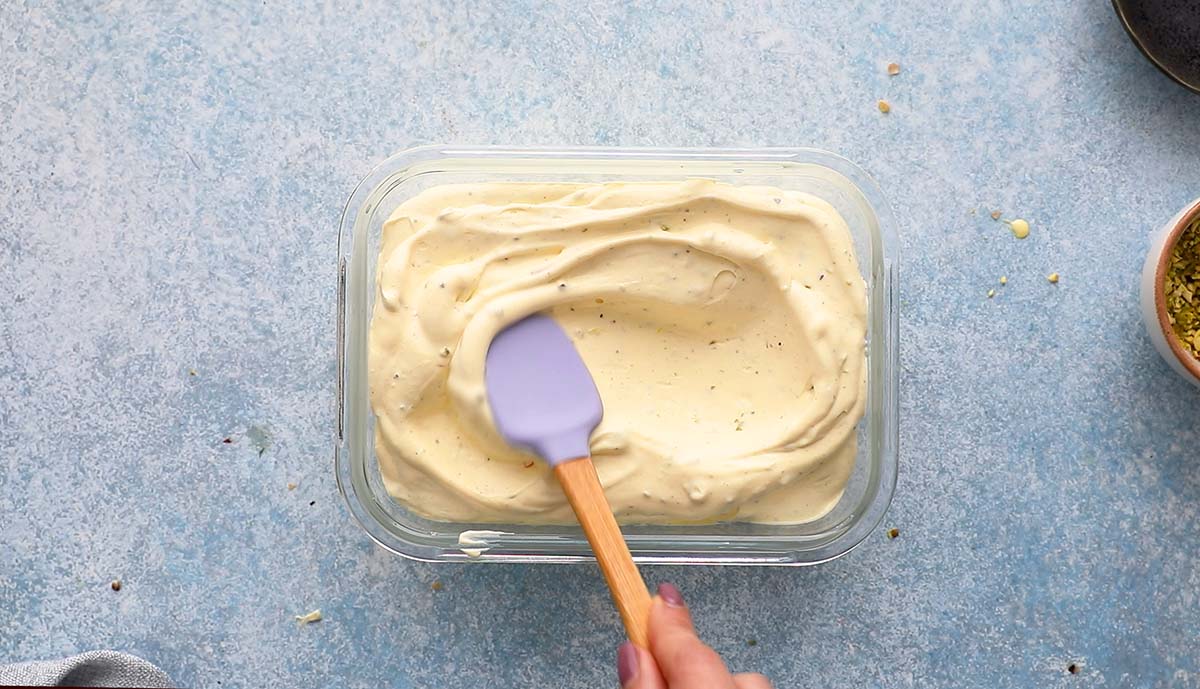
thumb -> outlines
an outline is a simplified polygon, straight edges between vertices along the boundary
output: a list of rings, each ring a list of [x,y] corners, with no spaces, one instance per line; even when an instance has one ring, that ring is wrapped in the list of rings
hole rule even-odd
[[[650,614],[649,629],[650,650],[667,685],[674,689],[735,689],[732,677],[718,654],[700,640],[696,634],[689,612],[678,589],[672,584],[663,583],[658,587],[658,595],[654,598]]]

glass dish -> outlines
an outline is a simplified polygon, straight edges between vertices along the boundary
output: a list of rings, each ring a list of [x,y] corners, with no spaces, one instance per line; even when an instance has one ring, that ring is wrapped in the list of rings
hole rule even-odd
[[[844,158],[814,149],[545,148],[421,146],[391,156],[361,181],[350,197],[343,212],[339,237],[337,351],[338,362],[336,474],[340,489],[354,517],[377,543],[397,554],[422,561],[541,562],[580,562],[592,559],[589,546],[578,527],[435,522],[412,513],[386,493],[374,454],[374,419],[368,400],[367,339],[375,292],[375,274],[382,224],[400,203],[427,188],[448,183],[519,181],[568,182],[657,181],[702,177],[738,184],[763,184],[812,193],[835,206],[850,228],[869,296],[867,408],[858,429],[858,456],[843,497],[831,512],[815,522],[793,525],[726,523],[703,525],[639,525],[622,527],[637,562],[682,564],[810,565],[836,558],[859,544],[882,519],[894,492],[898,466],[897,253],[891,213],[876,184],[865,172]]]

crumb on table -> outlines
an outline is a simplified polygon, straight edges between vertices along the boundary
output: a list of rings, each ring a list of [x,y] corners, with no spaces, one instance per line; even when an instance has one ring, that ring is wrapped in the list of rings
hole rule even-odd
[[[1014,236],[1019,239],[1023,239],[1029,236],[1030,230],[1029,224],[1026,220],[1018,218],[1008,222],[1009,225]]]

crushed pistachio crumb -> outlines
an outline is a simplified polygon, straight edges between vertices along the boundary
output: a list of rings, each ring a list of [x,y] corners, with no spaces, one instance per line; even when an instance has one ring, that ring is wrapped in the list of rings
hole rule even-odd
[[[1029,223],[1025,220],[1021,219],[1015,219],[1006,223],[1009,225],[1014,236],[1019,239],[1024,239],[1029,235],[1030,231]]]
[[[896,539],[900,534],[900,530],[897,528],[890,528],[887,533],[887,537],[890,539]]]
[[[1051,283],[1055,284],[1059,282],[1059,274],[1056,272],[1047,275],[1047,280]]]
[[[299,625],[305,625],[319,621],[323,619],[320,609],[315,609],[303,615],[295,616],[295,619]]]
[[[892,62],[887,65],[887,71],[888,75],[893,76],[900,74],[900,66],[897,62]]]
[[[747,641],[748,646],[752,647],[757,645],[758,641],[752,638]]]
[[[1007,277],[1002,275],[999,279],[999,282],[1002,286],[1007,285],[1008,279]]]
[[[877,106],[880,112],[886,114],[891,111],[891,107],[889,102],[885,100],[881,99],[877,101]]]
[[[994,289],[990,289],[987,294],[988,299],[994,298],[995,294],[995,290]]]
[[[1173,330],[1183,347],[1196,357],[1200,358],[1200,218],[1195,218],[1180,235],[1172,250],[1164,279],[1164,291],[1166,311]]]

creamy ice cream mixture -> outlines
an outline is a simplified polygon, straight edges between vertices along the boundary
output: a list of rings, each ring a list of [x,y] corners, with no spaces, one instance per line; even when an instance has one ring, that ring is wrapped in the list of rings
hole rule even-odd
[[[831,205],[806,193],[696,179],[681,182],[582,184],[507,183],[437,186],[399,205],[384,226],[369,344],[369,381],[379,468],[388,492],[410,509],[431,519],[464,522],[569,523],[575,519],[549,467],[503,442],[492,424],[483,378],[486,349],[499,329],[533,312],[550,312],[571,336],[595,379],[605,406],[604,419],[591,438],[592,453],[609,501],[622,523],[689,523],[731,520],[768,523],[799,523],[819,518],[837,504],[856,460],[855,430],[865,403],[866,294],[847,225]]]

